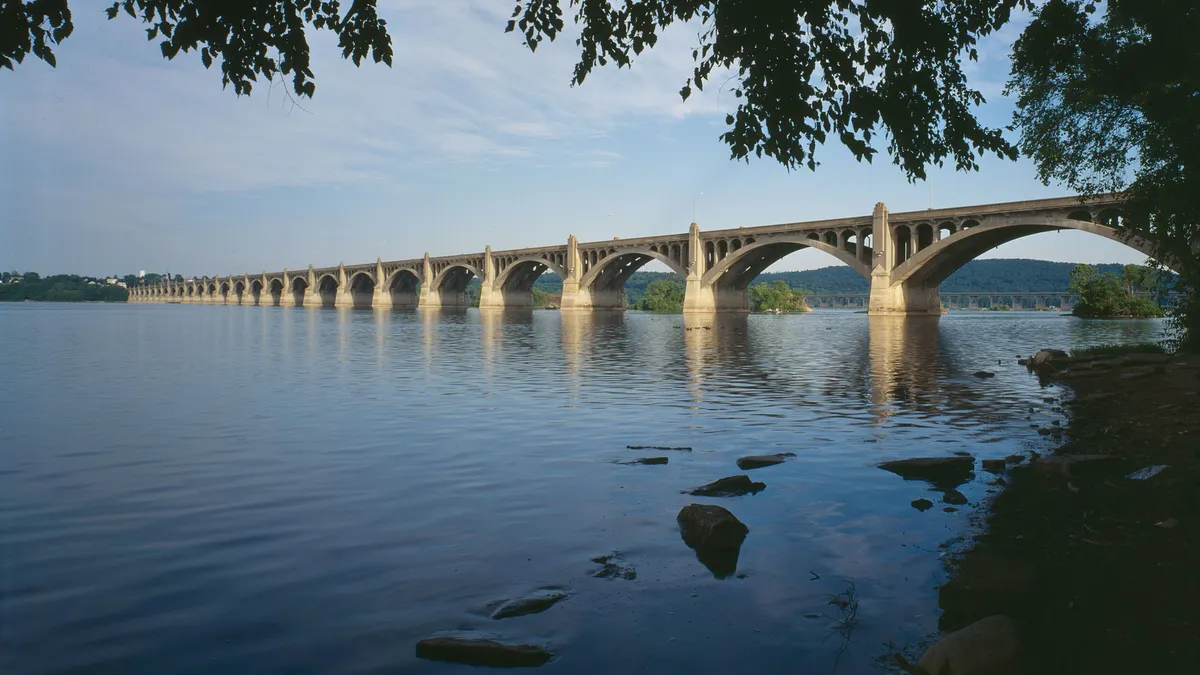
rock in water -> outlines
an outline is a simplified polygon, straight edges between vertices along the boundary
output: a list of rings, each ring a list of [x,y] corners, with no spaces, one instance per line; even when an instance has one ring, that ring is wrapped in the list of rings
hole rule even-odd
[[[933,504],[930,500],[923,498],[919,498],[911,502],[911,506],[922,512],[932,508]]]
[[[611,554],[593,557],[591,561],[602,565],[602,568],[594,572],[592,576],[599,578],[620,578],[628,580],[634,580],[638,577],[635,568],[631,565],[621,563],[622,558],[620,552]]]
[[[640,458],[619,463],[634,465],[664,465],[669,463],[669,458],[665,456],[658,457],[650,457]]]
[[[501,619],[537,613],[544,611],[570,595],[562,589],[544,588],[523,597],[504,601],[499,605],[491,615],[491,619]]]
[[[877,467],[901,476],[907,480],[925,480],[942,489],[948,489],[958,486],[971,478],[975,461],[973,457],[950,456],[946,457],[915,458],[881,463]]]
[[[504,642],[494,636],[465,632],[460,634],[436,636],[420,640],[416,646],[416,654],[418,658],[482,666],[501,667],[523,667],[539,666],[551,659],[554,655],[540,645],[528,644],[515,644]]]
[[[719,506],[691,504],[682,509],[677,517],[684,542],[695,551],[697,558],[717,579],[723,579],[735,573],[741,545],[749,529],[727,510]]]
[[[691,504],[681,510],[677,518],[685,543],[694,548],[702,547],[717,548],[739,548],[750,530],[730,512],[722,507],[713,505]]]
[[[739,496],[747,494],[754,494],[766,488],[765,483],[751,481],[750,477],[743,475],[726,477],[710,483],[685,492],[691,495],[716,497]]]
[[[1006,459],[984,459],[982,462],[983,469],[988,472],[996,474],[1001,473],[1006,469]]]
[[[1019,646],[1016,627],[1013,621],[1004,615],[992,615],[948,635],[935,642],[921,657],[917,665],[918,672],[934,675],[1010,675],[1020,672],[1018,668]]]
[[[995,377],[995,373],[988,371],[981,371],[974,372],[974,376],[978,378],[991,378]]]
[[[950,489],[944,493],[942,501],[948,504],[955,505],[964,505],[968,503],[968,498],[956,489]]]
[[[777,454],[747,456],[740,458],[736,461],[738,467],[743,470],[749,470],[783,463],[787,458],[795,456],[795,453],[776,453]]]

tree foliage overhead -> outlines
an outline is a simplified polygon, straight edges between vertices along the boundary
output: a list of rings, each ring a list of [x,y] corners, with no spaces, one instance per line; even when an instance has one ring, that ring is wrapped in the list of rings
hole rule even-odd
[[[725,120],[730,127],[721,137],[737,159],[766,155],[790,167],[817,167],[816,148],[831,137],[841,141],[860,160],[871,161],[883,136],[893,161],[912,179],[924,178],[927,165],[950,159],[958,169],[977,169],[977,157],[987,153],[1015,159],[1015,151],[999,130],[983,127],[971,110],[985,99],[968,85],[961,60],[977,60],[976,42],[1008,22],[1014,7],[1029,7],[1032,0],[947,0],[935,2],[887,2],[868,0],[551,0],[518,0],[507,30],[520,32],[530,50],[564,31],[563,5],[570,4],[579,28],[580,57],[572,82],[581,85],[596,66],[630,67],[635,56],[654,46],[662,32],[673,24],[694,21],[701,27],[692,56],[696,66],[679,93],[685,99],[727,68],[735,74],[738,108]]]
[[[340,0],[120,0],[105,8],[109,20],[125,14],[146,23],[147,40],[157,40],[164,58],[173,59],[181,52],[197,51],[206,69],[219,62],[224,86],[232,85],[238,95],[249,94],[260,75],[269,81],[278,73],[291,78],[293,92],[309,98],[316,92],[306,28],[331,30],[337,35],[343,56],[359,66],[365,57],[391,65],[393,56],[391,38],[377,11],[377,0],[352,0],[344,13]],[[0,0],[0,67],[12,68],[30,53],[53,66],[57,63],[51,47],[70,36],[74,28],[67,0]]]
[[[1200,158],[1200,52],[1195,36],[1200,32],[1200,9],[1193,0],[1108,0],[1099,16],[1098,3],[1085,0],[1048,0],[1037,10],[1034,20],[1014,46],[1009,92],[1017,96],[1016,126],[1021,132],[1020,151],[1034,160],[1042,181],[1060,181],[1081,194],[1126,190],[1119,230],[1146,237],[1155,247],[1155,258],[1180,273],[1185,299],[1176,316],[1182,342],[1200,346]]]

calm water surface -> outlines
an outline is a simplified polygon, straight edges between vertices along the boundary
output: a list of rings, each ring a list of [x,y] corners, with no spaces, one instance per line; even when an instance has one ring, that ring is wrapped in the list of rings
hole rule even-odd
[[[415,659],[414,642],[443,629],[475,629],[548,644],[559,656],[540,670],[558,673],[874,672],[885,642],[915,642],[936,629],[941,547],[971,532],[971,512],[987,490],[983,477],[961,488],[973,504],[955,513],[914,510],[909,501],[938,493],[873,467],[883,459],[965,452],[995,458],[1048,443],[1030,426],[1056,419],[1048,394],[1013,358],[1037,349],[1156,337],[1159,321],[1087,322],[1046,313],[957,313],[931,320],[882,320],[840,310],[693,323],[679,316],[389,312],[252,307],[24,305],[0,309],[0,672],[17,674],[460,673],[469,668]],[[718,580],[680,539],[674,515],[690,501],[724,504],[750,527],[734,576]],[[786,464],[750,472],[769,487],[757,495],[725,500],[689,497],[679,491],[739,472],[733,461],[744,454],[786,451],[799,455]],[[495,621],[481,614],[485,604],[548,585],[569,587],[572,597],[541,614]],[[859,597],[858,623],[840,630],[827,599],[852,583]],[[594,578],[591,557],[616,552],[638,571],[636,580]],[[668,466],[628,466],[614,462],[650,454],[671,454]],[[691,454],[627,451],[627,444],[695,447]],[[971,376],[984,367],[997,373],[987,381]]]

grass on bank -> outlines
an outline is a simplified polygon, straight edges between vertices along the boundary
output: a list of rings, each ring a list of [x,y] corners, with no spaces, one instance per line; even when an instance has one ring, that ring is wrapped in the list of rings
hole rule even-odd
[[[1071,350],[1070,356],[1074,357],[1087,356],[1120,356],[1130,354],[1162,354],[1168,352],[1162,344],[1154,342],[1140,342],[1138,343],[1109,343]]]

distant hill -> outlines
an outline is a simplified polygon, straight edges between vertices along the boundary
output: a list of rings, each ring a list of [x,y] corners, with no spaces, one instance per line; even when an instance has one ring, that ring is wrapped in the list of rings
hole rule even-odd
[[[1024,259],[984,259],[969,262],[942,283],[939,289],[945,292],[1027,292],[1040,291],[1063,292],[1068,288],[1070,270],[1077,264]],[[846,266],[832,266],[813,270],[767,273],[760,275],[754,282],[784,280],[793,288],[801,288],[810,293],[869,293],[869,281]],[[664,278],[680,279],[673,273],[636,272],[626,284],[627,299],[632,303],[639,301],[646,286],[655,279]],[[561,293],[561,280],[556,276],[542,276],[534,287],[553,294]],[[1103,264],[1096,266],[1102,271],[1120,272],[1122,264]]]

